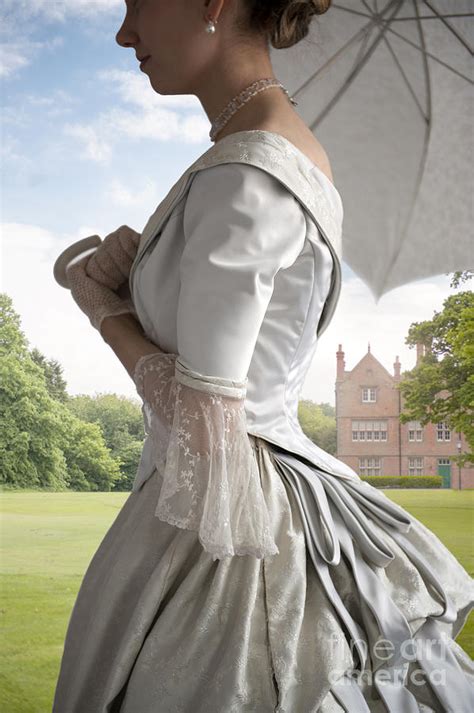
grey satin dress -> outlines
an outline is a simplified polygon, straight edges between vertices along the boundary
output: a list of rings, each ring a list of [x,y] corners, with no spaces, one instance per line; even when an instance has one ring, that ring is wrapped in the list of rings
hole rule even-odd
[[[133,489],[87,567],[69,622],[52,713],[402,713],[473,712],[474,663],[454,640],[474,605],[474,581],[434,534],[378,490],[362,482],[352,469],[311,442],[303,433],[297,419],[298,397],[318,342],[334,311],[340,285],[340,237],[343,215],[342,199],[331,181],[287,140],[269,131],[234,133],[216,144],[182,176],[145,227],[130,283],[138,316],[157,353],[140,358],[135,371],[137,390],[142,399],[147,436]]]

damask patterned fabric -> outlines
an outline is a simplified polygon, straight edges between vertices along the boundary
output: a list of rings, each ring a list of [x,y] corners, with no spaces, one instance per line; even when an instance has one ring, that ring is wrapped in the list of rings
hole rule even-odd
[[[160,469],[126,500],[90,562],[79,591],[65,643],[65,656],[54,713],[247,713],[358,713],[358,707],[343,706],[333,689],[347,671],[356,680],[356,651],[320,578],[309,560],[304,526],[293,492],[280,474],[274,452],[266,441],[249,437],[256,454],[262,489],[279,555],[261,559],[249,556],[214,559],[203,548],[196,531],[177,528],[154,516],[163,480]],[[428,615],[440,613],[440,604],[433,599],[422,573],[384,531],[377,529],[395,551],[394,561],[385,568],[373,568],[379,580],[415,631],[419,629]],[[457,625],[443,625],[449,638],[459,632],[468,611],[467,575],[436,537],[415,520],[409,536],[414,547],[426,556],[455,602],[458,613]],[[348,562],[344,557],[329,569],[334,586],[355,620],[373,630]],[[447,713],[420,671],[410,684],[422,713]],[[369,713],[388,713],[373,683],[371,666],[359,677]],[[460,669],[474,681],[473,663],[452,638],[448,644]]]
[[[157,209],[162,219],[156,235],[150,218],[140,259],[133,272],[132,296],[145,333],[158,349],[136,362],[135,385],[142,400],[147,436],[133,490],[105,536],[85,573],[70,619],[52,713],[373,713],[472,713],[474,663],[455,640],[474,605],[474,580],[434,534],[380,491],[364,483],[351,468],[309,440],[298,424],[298,398],[314,353],[323,315],[331,315],[340,281],[338,254],[342,213],[341,199],[331,181],[287,140],[270,132],[254,131],[228,136],[202,158],[190,184],[180,181],[164,202],[174,210]],[[385,659],[380,643],[393,647],[394,655]]]

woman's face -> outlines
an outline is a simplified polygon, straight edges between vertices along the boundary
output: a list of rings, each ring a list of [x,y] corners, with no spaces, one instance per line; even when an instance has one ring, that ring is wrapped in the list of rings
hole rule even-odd
[[[199,86],[206,69],[216,59],[217,45],[215,36],[210,36],[205,30],[207,24],[206,17],[210,0],[125,0],[126,15],[115,39],[120,46],[133,48],[137,57],[150,56],[141,71],[148,75],[153,89],[161,94],[182,94],[195,93],[194,89]],[[211,1],[211,6],[217,4]]]

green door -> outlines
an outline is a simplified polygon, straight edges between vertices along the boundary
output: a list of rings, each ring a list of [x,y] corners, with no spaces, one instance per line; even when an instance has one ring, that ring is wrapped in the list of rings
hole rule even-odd
[[[438,475],[442,475],[442,488],[451,488],[451,464],[450,459],[446,458],[438,458]]]

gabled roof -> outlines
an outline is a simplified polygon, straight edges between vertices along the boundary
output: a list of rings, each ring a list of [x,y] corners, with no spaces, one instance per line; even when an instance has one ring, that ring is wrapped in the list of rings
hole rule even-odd
[[[371,352],[369,347],[369,350],[356,364],[351,370],[345,370],[345,376],[351,374],[358,369],[363,367],[367,367],[376,368],[378,372],[383,371],[384,373],[389,379],[394,380],[394,375],[389,372],[383,365],[380,361],[377,360]]]

